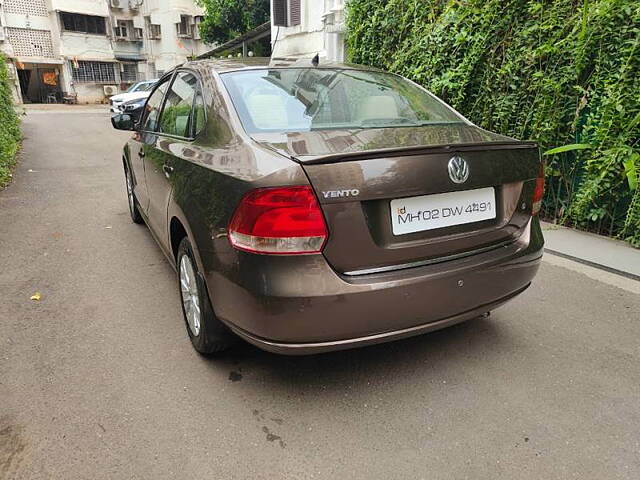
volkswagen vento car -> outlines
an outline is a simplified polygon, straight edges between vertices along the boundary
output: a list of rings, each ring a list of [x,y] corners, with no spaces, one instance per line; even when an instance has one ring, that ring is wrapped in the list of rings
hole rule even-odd
[[[122,157],[132,221],[147,224],[165,255],[175,268],[187,331],[195,349],[204,354],[224,350],[237,335],[265,350],[287,354],[315,353],[383,342],[428,332],[481,316],[523,292],[536,276],[544,243],[538,218],[544,186],[541,157],[536,143],[518,141],[480,129],[423,88],[399,76],[362,66],[249,59],[245,62],[204,60],[187,63],[162,77],[148,99],[140,122],[134,125],[127,113],[112,117],[115,128],[136,130]]]

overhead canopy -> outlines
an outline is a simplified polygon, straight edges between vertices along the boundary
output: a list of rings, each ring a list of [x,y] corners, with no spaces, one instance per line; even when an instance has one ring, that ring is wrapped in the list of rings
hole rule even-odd
[[[197,57],[198,59],[202,59],[217,55],[225,51],[241,47],[244,44],[254,42],[265,37],[270,36],[271,32],[271,22],[265,22],[256,28],[225,43]]]
[[[118,60],[123,61],[142,61],[146,60],[146,56],[141,54],[136,54],[118,53],[114,53],[114,57]]]

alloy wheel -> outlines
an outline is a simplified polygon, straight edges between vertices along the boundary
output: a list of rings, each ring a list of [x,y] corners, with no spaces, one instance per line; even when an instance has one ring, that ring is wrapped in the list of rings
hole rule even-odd
[[[135,201],[133,193],[133,184],[130,171],[127,168],[126,175],[126,184],[128,200],[130,210],[132,214],[135,212]]]
[[[191,260],[188,255],[183,255],[180,260],[179,269],[180,288],[184,311],[191,333],[195,336],[199,335],[201,326],[200,322],[201,318],[201,311],[200,300],[196,278],[195,270]]]

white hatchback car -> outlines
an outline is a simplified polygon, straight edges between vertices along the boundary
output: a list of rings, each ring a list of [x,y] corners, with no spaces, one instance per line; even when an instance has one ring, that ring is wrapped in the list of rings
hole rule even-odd
[[[158,79],[144,81],[138,82],[132,85],[126,92],[110,97],[111,112],[118,113],[120,112],[119,106],[127,101],[144,98],[149,96],[154,85],[157,83]]]

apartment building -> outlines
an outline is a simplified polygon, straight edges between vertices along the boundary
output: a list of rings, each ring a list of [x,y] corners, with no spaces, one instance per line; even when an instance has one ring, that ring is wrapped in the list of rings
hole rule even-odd
[[[346,52],[345,47],[345,3],[349,0],[271,0],[271,27],[272,57],[312,57],[317,54],[323,59],[340,62],[345,61]]]
[[[124,90],[137,81],[157,77],[170,68],[208,50],[199,35],[198,25],[202,19],[203,11],[193,0],[0,0],[0,51],[8,57],[17,100],[32,103],[61,101],[65,97],[76,97],[79,103],[104,102],[110,95]]]

